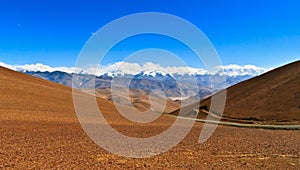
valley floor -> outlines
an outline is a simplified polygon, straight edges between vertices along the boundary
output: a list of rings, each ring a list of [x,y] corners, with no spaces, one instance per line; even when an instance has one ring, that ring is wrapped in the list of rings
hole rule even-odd
[[[82,129],[74,113],[64,114],[62,115],[54,112],[30,111],[0,109],[0,168],[9,169],[31,169],[35,168],[42,169],[56,168],[69,169],[73,168],[78,169],[97,169],[101,168],[114,169],[122,169],[126,168],[131,169],[141,168],[158,169],[300,169],[299,154],[300,142],[300,132],[291,130],[273,130],[253,129],[219,126],[215,132],[208,141],[202,144],[198,144],[198,139],[203,123],[197,122],[186,138],[176,147],[161,155],[145,159],[135,159],[122,157],[111,154],[99,147],[89,139]],[[145,137],[157,134],[169,127],[174,120],[174,117],[163,116],[150,126],[142,125],[133,126],[121,117],[113,114],[107,114],[106,118],[112,124],[114,128],[123,133],[131,136],[140,137]]]

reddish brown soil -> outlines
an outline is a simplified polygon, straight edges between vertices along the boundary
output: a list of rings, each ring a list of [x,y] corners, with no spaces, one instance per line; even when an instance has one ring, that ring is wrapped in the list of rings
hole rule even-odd
[[[177,146],[164,154],[146,159],[134,159],[117,156],[102,149],[90,140],[80,126],[73,108],[71,89],[57,84],[5,69],[0,67],[0,169],[7,169],[88,169],[143,169],[147,168],[152,169],[263,169],[300,169],[299,157],[300,137],[300,131],[267,130],[226,127],[219,126],[209,140],[202,145],[197,142],[203,124],[197,123],[185,139]],[[162,116],[156,121],[148,124],[135,124],[126,120],[116,112],[111,102],[98,98],[98,103],[108,121],[116,129],[129,136],[144,137],[155,135],[167,129],[174,121],[174,117]]]
[[[225,109],[223,114],[224,120],[228,119],[232,120],[241,121],[241,120],[248,121],[254,120],[259,123],[266,124],[300,124],[300,61],[298,61],[276,69],[262,75],[240,83],[227,89],[227,97]],[[210,106],[210,97],[200,102],[201,106]],[[200,112],[199,118],[204,115]]]

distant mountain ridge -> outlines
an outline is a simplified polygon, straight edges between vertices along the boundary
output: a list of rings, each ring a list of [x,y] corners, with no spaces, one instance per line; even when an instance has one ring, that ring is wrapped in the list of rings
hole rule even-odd
[[[151,63],[147,63],[141,66],[135,63],[118,62],[113,65],[107,66],[110,67],[97,72],[96,76],[90,74],[98,68],[93,68],[85,70],[84,71],[74,67],[69,68],[67,67],[58,67],[54,68],[41,64],[17,66],[8,65],[0,62],[2,66],[40,78],[48,80],[67,86],[72,87],[72,80],[75,75],[77,79],[74,85],[78,88],[95,88],[100,89],[111,88],[111,80],[118,79],[119,83],[130,81],[129,88],[147,91],[158,89],[163,91],[167,97],[193,96],[198,95],[201,99],[220,89],[228,87],[243,81],[261,74],[267,71],[266,69],[250,65],[242,66],[233,65],[223,66],[214,73],[209,73],[205,70],[201,68],[181,67],[168,67],[164,68],[159,65]],[[211,80],[220,80],[225,77],[227,82],[220,83],[212,87]],[[93,83],[93,78],[95,78],[95,86]]]
[[[80,84],[75,84],[77,88],[92,88],[103,89],[111,87],[111,82],[113,79],[117,79],[120,81],[124,80],[125,81],[131,80],[129,87],[133,89],[138,89],[146,91],[150,91],[154,89],[160,89],[164,92],[167,97],[190,96],[195,96],[198,90],[200,97],[205,97],[209,95],[213,92],[213,89],[217,89],[219,87],[211,88],[210,85],[210,77],[214,76],[214,80],[215,79],[222,77],[218,75],[207,75],[209,74],[192,76],[186,75],[176,75],[172,76],[169,74],[163,75],[159,73],[150,75],[145,74],[142,72],[136,75],[118,75],[113,77],[106,74],[100,76],[96,76],[85,74],[68,73],[59,71],[50,72],[30,71],[25,71],[24,73],[40,78],[48,80],[67,86],[72,87],[72,81],[74,74],[79,80],[75,82],[80,82]],[[226,81],[224,86],[228,87],[253,77],[249,75],[243,76],[226,76]],[[181,86],[179,87],[176,80],[180,80]],[[93,78],[95,78],[95,86],[93,86]],[[195,86],[195,81],[199,87]],[[222,87],[221,83],[219,86]],[[182,90],[181,92],[180,87]]]
[[[168,74],[172,76],[175,75],[187,75],[191,76],[208,74],[213,75],[217,74],[229,76],[233,77],[236,76],[243,76],[247,75],[252,77],[257,76],[266,72],[270,70],[264,68],[252,65],[247,65],[241,66],[233,64],[224,66],[220,66],[216,68],[214,73],[208,73],[206,69],[200,68],[196,68],[185,66],[171,66],[165,67],[149,62],[142,65],[137,63],[119,62],[105,66],[91,67],[83,70],[83,69],[76,67],[52,67],[39,63],[35,64],[15,65],[11,65],[0,62],[0,66],[2,66],[16,71],[23,72],[38,72],[36,71],[45,72],[50,72],[59,71],[69,73],[79,73],[92,74],[98,76],[104,75],[106,74],[111,77],[122,75],[136,75],[142,72],[146,75],[155,77],[157,73],[164,75]]]

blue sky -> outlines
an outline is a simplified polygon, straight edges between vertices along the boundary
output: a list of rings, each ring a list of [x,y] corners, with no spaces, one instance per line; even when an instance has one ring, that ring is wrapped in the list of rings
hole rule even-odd
[[[0,4],[0,61],[9,64],[28,64],[41,63],[55,67],[60,66],[74,66],[78,55],[82,47],[92,34],[104,25],[113,20],[129,14],[141,12],[161,12],[173,14],[190,21],[204,32],[214,45],[224,65],[233,64],[245,65],[250,64],[268,68],[275,67],[300,59],[300,1],[296,0],[263,0],[250,0],[246,1],[234,0],[180,1],[172,0],[132,0],[80,1],[38,0],[17,1],[13,0],[2,0]],[[108,56],[103,63],[107,64],[122,60],[122,56],[128,55],[128,51],[134,51],[138,49],[156,47],[182,52],[185,49],[176,42],[172,42],[162,38],[161,43],[156,44],[156,36],[148,36],[149,41],[145,42],[143,38],[136,37],[119,47],[114,48],[113,55]],[[191,59],[188,64],[192,66],[195,62]]]

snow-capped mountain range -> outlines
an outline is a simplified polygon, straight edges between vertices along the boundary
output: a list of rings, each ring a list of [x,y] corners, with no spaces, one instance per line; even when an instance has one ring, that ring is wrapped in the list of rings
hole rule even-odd
[[[216,67],[214,72],[208,73],[205,69],[201,68],[185,67],[176,66],[170,67],[163,67],[158,64],[156,64],[149,62],[142,65],[137,63],[119,62],[106,66],[90,67],[86,69],[82,69],[77,67],[52,67],[39,63],[35,64],[15,65],[11,65],[0,62],[0,66],[6,67],[16,71],[24,72],[28,71],[29,72],[38,72],[36,71],[45,72],[52,72],[57,71],[69,73],[81,73],[90,74],[98,76],[104,75],[106,74],[112,77],[119,75],[136,75],[142,73],[146,75],[155,77],[157,73],[164,75],[168,74],[172,76],[175,75],[198,75],[213,74],[211,75],[217,74],[229,76],[243,76],[247,75],[253,77],[264,73],[268,71],[267,69],[260,67],[252,65],[246,65],[242,66],[231,64],[231,65]]]
[[[8,68],[34,76],[72,87],[73,76],[75,75],[76,79],[75,86],[78,88],[96,88],[101,89],[106,88],[110,88],[112,81],[117,79],[120,84],[126,84],[127,81],[130,80],[129,88],[138,89],[149,91],[155,89],[159,89],[163,91],[167,97],[192,96],[198,95],[201,97],[205,97],[218,90],[231,86],[240,82],[264,73],[269,70],[263,68],[251,65],[240,66],[236,65],[221,66],[215,69],[215,72],[209,73],[205,70],[201,68],[183,67],[163,67],[157,64],[151,63],[146,63],[142,65],[135,63],[119,62],[111,65],[98,67],[91,67],[86,69],[82,69],[75,67],[52,67],[42,64],[10,65],[0,62],[0,66]],[[93,82],[93,78],[95,78],[95,83]]]

